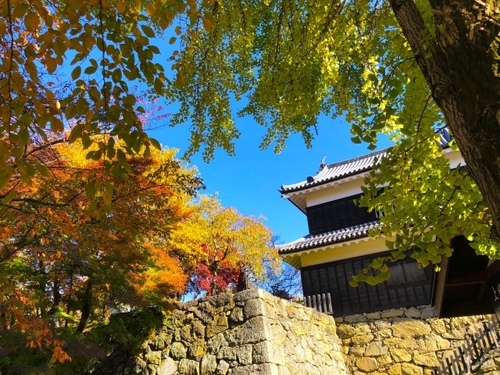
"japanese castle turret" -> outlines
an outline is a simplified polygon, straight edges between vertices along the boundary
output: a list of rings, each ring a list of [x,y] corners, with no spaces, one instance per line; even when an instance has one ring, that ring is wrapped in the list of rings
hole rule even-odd
[[[373,259],[384,255],[389,251],[383,238],[369,238],[369,230],[379,224],[379,212],[368,212],[366,208],[357,206],[354,202],[362,193],[361,189],[364,179],[370,171],[375,161],[385,155],[386,149],[359,157],[332,164],[321,163],[319,171],[303,181],[281,187],[280,193],[307,216],[308,234],[289,243],[277,246],[280,256],[289,264],[300,270],[301,274],[304,297],[327,296],[333,307],[333,314],[337,317],[404,307],[434,306],[438,317],[447,317],[494,313],[488,291],[487,280],[500,269],[498,261],[490,261],[486,256],[478,256],[463,236],[457,236],[452,240],[453,256],[442,260],[440,273],[435,273],[432,267],[421,269],[411,257],[389,264],[391,275],[389,280],[373,287],[362,282],[356,289],[349,284],[353,276],[370,264]],[[446,132],[442,137],[443,151],[453,169],[464,162],[460,153],[446,146],[449,139]]]

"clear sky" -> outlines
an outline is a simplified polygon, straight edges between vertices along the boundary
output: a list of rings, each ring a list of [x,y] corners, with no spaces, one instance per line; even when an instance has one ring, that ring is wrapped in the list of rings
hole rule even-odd
[[[207,164],[202,161],[201,155],[196,155],[189,165],[196,165],[207,187],[205,193],[213,194],[217,193],[223,205],[235,207],[239,212],[248,215],[263,215],[266,219],[265,223],[276,235],[280,236],[279,243],[286,243],[308,234],[307,221],[305,215],[289,201],[281,198],[278,189],[284,184],[296,183],[305,180],[309,176],[316,174],[322,158],[326,156],[326,163],[333,163],[368,153],[367,144],[355,145],[350,140],[349,126],[344,121],[323,118],[318,127],[318,133],[311,149],[306,148],[300,135],[292,135],[287,143],[287,147],[279,154],[274,154],[271,149],[260,151],[258,146],[265,131],[250,118],[238,119],[241,136],[236,145],[236,156],[231,157],[221,150],[217,151],[214,160]],[[163,146],[180,149],[181,153],[186,149],[189,135],[189,123],[174,129],[166,127],[149,133],[163,144]],[[379,148],[387,147],[388,142],[379,142]]]
[[[208,164],[204,163],[200,154],[194,156],[189,165],[196,165],[207,188],[204,193],[217,194],[223,205],[227,207],[234,207],[240,212],[247,215],[261,215],[266,218],[265,223],[279,238],[279,243],[286,243],[308,234],[307,217],[288,200],[282,199],[278,190],[282,185],[297,183],[317,173],[321,160],[326,156],[326,163],[332,163],[369,153],[366,144],[352,144],[349,125],[340,120],[333,121],[329,118],[323,117],[318,126],[318,133],[310,150],[306,148],[300,135],[296,134],[290,136],[285,148],[279,155],[268,149],[261,151],[258,147],[266,131],[249,117],[237,119],[237,125],[242,134],[236,144],[236,156],[228,156],[224,151],[218,150],[215,155],[215,159]],[[189,135],[189,123],[176,128],[165,127],[148,133],[159,141],[163,146],[180,149],[180,155],[187,148]],[[175,49],[179,47],[175,44],[171,45],[166,43],[167,38],[155,40],[163,53],[156,58],[159,63]],[[386,141],[379,141],[378,149],[386,147],[390,144]],[[231,103],[237,110],[243,106],[238,103]],[[165,112],[175,112],[175,108],[166,107]],[[166,63],[166,70],[168,73],[170,64]]]

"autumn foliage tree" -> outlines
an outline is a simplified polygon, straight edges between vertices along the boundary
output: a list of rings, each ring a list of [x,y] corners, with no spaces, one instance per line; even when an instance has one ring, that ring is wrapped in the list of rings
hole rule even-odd
[[[263,281],[270,273],[277,271],[278,263],[277,252],[271,244],[272,233],[263,223],[263,218],[246,216],[239,213],[233,208],[224,208],[216,197],[202,196],[195,205],[193,214],[189,220],[179,222],[176,228],[171,234],[171,245],[182,253],[197,252],[197,256],[189,269],[191,280],[191,291],[197,294],[201,292],[212,294],[233,288],[237,289],[238,283],[244,283],[247,276],[249,281]]]
[[[192,210],[185,205],[202,186],[201,180],[191,171],[182,166],[174,159],[175,151],[155,151],[147,158],[141,156],[126,158],[123,150],[118,147],[118,157],[123,157],[128,174],[126,179],[109,175],[101,160],[88,159],[79,144],[69,145],[65,142],[55,144],[43,143],[29,146],[26,155],[46,165],[48,174],[25,180],[22,174],[15,172],[0,193],[3,199],[0,208],[0,288],[2,295],[0,302],[0,329],[7,330],[16,329],[27,333],[30,346],[34,348],[53,348],[55,361],[67,358],[52,333],[54,326],[68,326],[82,333],[90,321],[106,319],[112,309],[122,304],[138,306],[153,302],[159,303],[184,292],[187,282],[187,276],[182,267],[178,256],[168,251],[167,242],[170,231],[176,223],[187,218]]]
[[[320,113],[352,123],[353,142],[365,142],[373,150],[378,134],[389,134],[396,144],[389,154],[392,164],[389,172],[409,181],[408,163],[397,163],[402,156],[409,160],[422,160],[421,169],[446,174],[444,158],[435,157],[436,128],[446,124],[451,130],[468,166],[472,182],[465,181],[464,191],[474,190],[471,197],[455,203],[456,194],[447,196],[453,211],[445,221],[450,227],[462,208],[478,213],[468,227],[481,222],[469,235],[481,253],[498,256],[500,236],[500,199],[498,193],[500,177],[499,54],[499,2],[442,0],[334,1],[282,0],[257,2],[204,0],[196,1],[168,0],[118,1],[96,0],[72,1],[6,0],[0,3],[0,188],[15,172],[29,178],[44,170],[43,163],[25,158],[26,146],[36,137],[46,138],[49,131],[61,135],[66,123],[75,122],[69,141],[81,140],[87,149],[94,141],[93,135],[106,134],[117,137],[125,143],[127,153],[146,152],[158,144],[144,132],[139,116],[144,109],[130,89],[130,83],[144,83],[153,97],[162,97],[179,105],[179,111],[171,116],[171,125],[190,122],[191,140],[188,155],[201,150],[208,161],[218,147],[235,154],[234,140],[240,136],[231,106],[234,99],[246,98],[238,115],[250,115],[267,130],[261,147],[273,146],[281,151],[289,134],[299,133],[309,147],[316,132]],[[101,160],[108,171],[123,176],[123,159],[103,157],[117,151],[111,137],[100,143],[92,156]],[[175,48],[166,64],[158,63],[159,48],[150,43],[165,30]],[[424,179],[419,179],[432,193],[451,184],[461,191],[461,180],[451,177],[440,186]],[[435,262],[450,251],[446,246],[428,258]],[[475,205],[478,191],[487,205],[478,211]],[[395,202],[379,201],[388,210]],[[491,229],[486,235],[482,223],[483,219]],[[175,73],[169,78],[164,65]],[[404,188],[395,195],[406,196]],[[441,221],[447,211],[439,213]]]
[[[183,83],[184,69],[182,64],[173,64],[174,77],[167,77],[164,66],[155,60],[161,50],[150,42],[168,28],[175,34],[187,33],[195,38],[199,21],[209,30],[211,15],[206,12],[213,5],[213,1],[195,2],[145,0],[141,1],[73,0],[54,1],[28,0],[8,0],[0,2],[0,187],[4,187],[15,172],[30,179],[44,165],[35,159],[26,158],[25,150],[38,136],[46,141],[51,133],[61,136],[69,123],[74,123],[69,137],[70,141],[81,140],[86,150],[92,143],[98,146],[97,154],[108,171],[120,174],[124,165],[122,159],[101,157],[117,151],[114,136],[122,141],[121,149],[130,154],[141,152],[149,153],[151,145],[159,149],[159,144],[145,133],[141,119],[144,109],[131,85],[145,85],[147,95],[154,98],[165,95],[171,85]],[[97,142],[94,135],[112,135]],[[171,54],[174,61],[178,51]]]

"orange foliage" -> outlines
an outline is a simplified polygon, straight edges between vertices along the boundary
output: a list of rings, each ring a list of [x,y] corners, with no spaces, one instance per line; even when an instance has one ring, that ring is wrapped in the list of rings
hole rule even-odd
[[[62,143],[53,146],[43,143],[32,147],[28,155],[42,162],[47,170],[30,179],[14,174],[5,188],[0,191],[0,275],[5,275],[5,279],[0,279],[0,314],[0,322],[17,322],[12,327],[5,323],[3,328],[23,330],[30,337],[28,345],[33,348],[52,347],[54,361],[63,361],[68,359],[49,322],[38,317],[45,314],[53,315],[53,326],[79,324],[75,329],[82,331],[98,308],[105,315],[117,304],[139,305],[151,301],[157,302],[184,292],[187,279],[179,260],[179,253],[169,253],[166,241],[170,230],[176,223],[187,218],[191,211],[185,207],[190,197],[202,186],[199,178],[175,161],[173,151],[153,152],[149,158],[137,157],[127,159],[128,177],[123,179],[110,175],[101,161],[96,162],[85,158],[82,146]]]

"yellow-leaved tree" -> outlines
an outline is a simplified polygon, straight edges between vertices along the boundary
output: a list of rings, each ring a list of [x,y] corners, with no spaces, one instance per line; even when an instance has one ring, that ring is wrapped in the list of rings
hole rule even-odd
[[[246,288],[247,281],[261,282],[266,278],[268,273],[279,269],[279,263],[276,251],[272,245],[272,232],[264,225],[262,217],[245,216],[233,208],[224,208],[216,197],[203,196],[193,205],[193,212],[189,219],[177,223],[175,228],[170,234],[170,244],[182,254],[192,254],[191,263],[186,264],[191,278],[191,292],[197,293],[204,292],[211,294],[232,288],[237,290]]]

